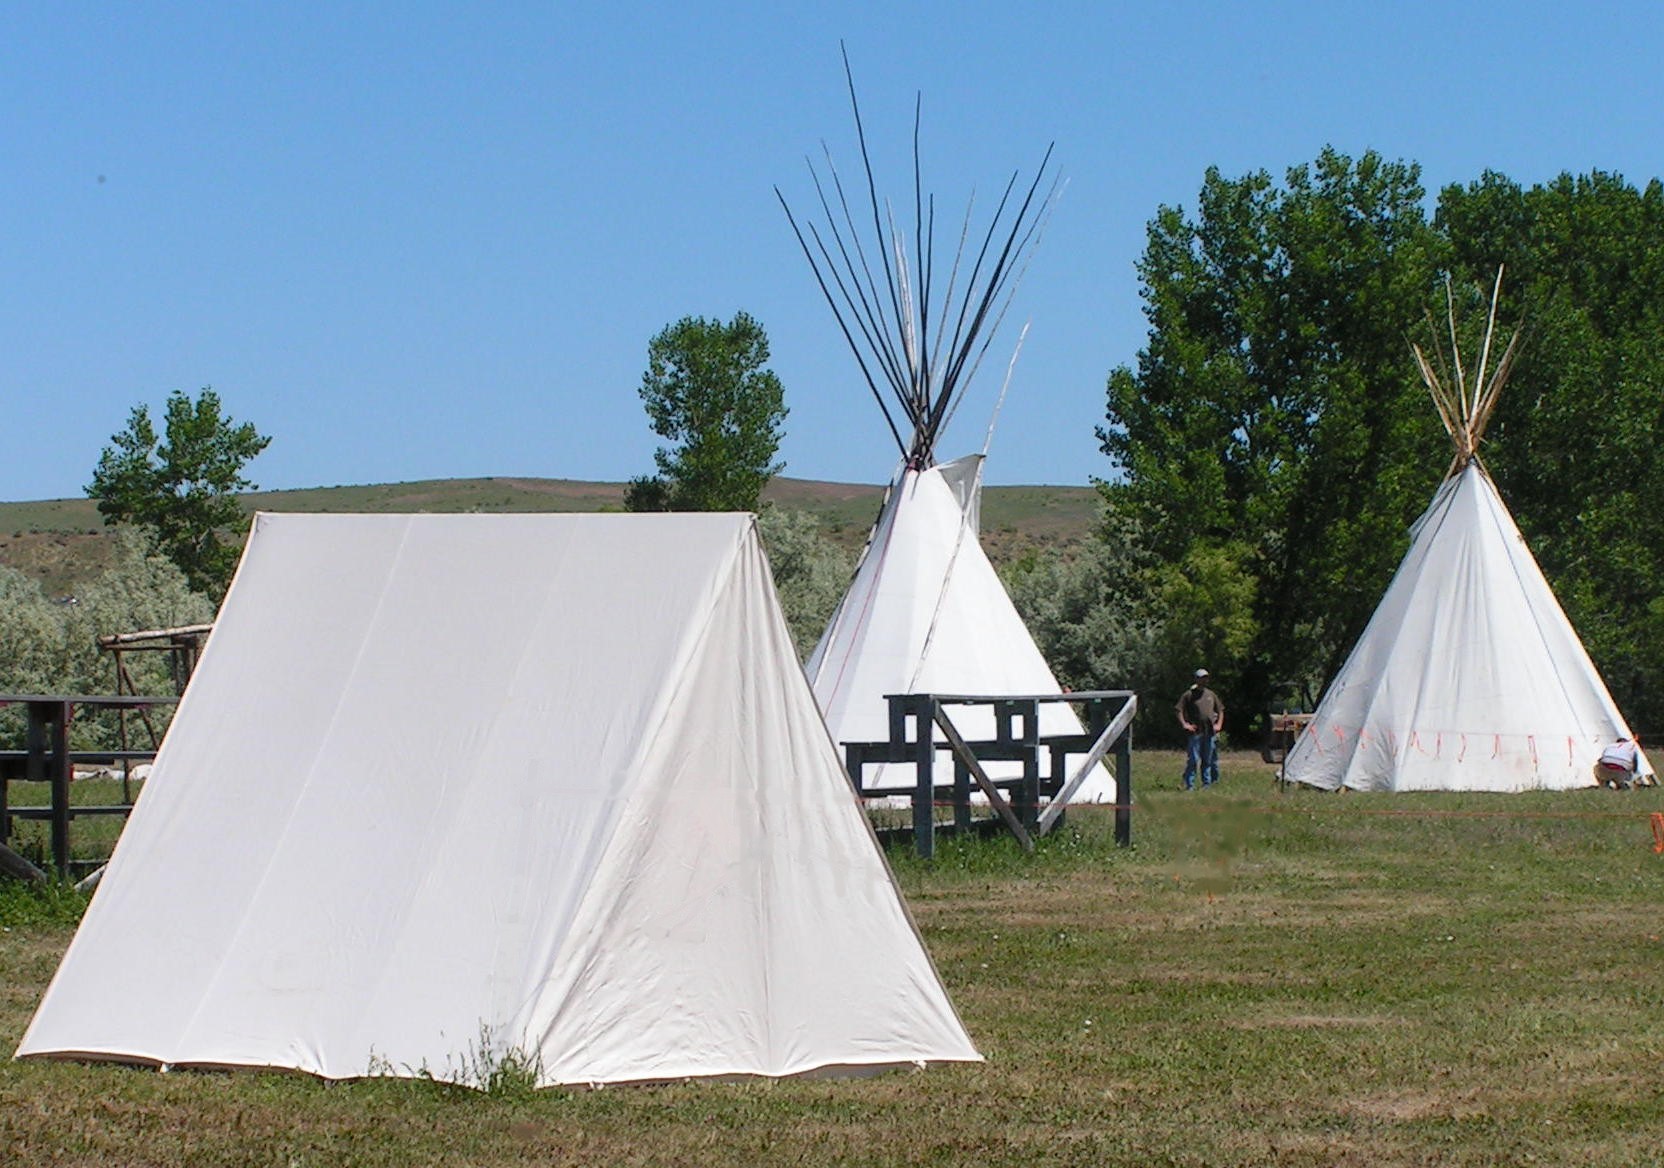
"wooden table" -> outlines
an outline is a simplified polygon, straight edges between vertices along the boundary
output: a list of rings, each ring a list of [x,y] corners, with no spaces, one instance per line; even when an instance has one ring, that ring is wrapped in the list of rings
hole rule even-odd
[[[1118,690],[1031,695],[974,695],[922,693],[887,695],[890,738],[877,742],[843,743],[846,770],[857,795],[865,799],[910,794],[915,847],[920,857],[932,858],[938,830],[971,830],[973,790],[979,790],[1025,851],[1033,850],[1033,838],[1057,827],[1071,798],[1105,757],[1114,755],[1116,842],[1124,847],[1131,843],[1131,724],[1139,704],[1133,691]],[[882,763],[911,763],[917,776],[911,792],[867,788],[864,767]],[[949,710],[971,706],[991,707],[994,715],[995,738],[968,742],[954,723]],[[1082,718],[1082,733],[1046,736],[1039,731],[1040,706],[1061,702],[1073,705]],[[1021,778],[995,780],[988,776],[981,763],[995,760],[1022,763]],[[934,782],[936,753],[952,752],[955,778],[950,787]],[[935,824],[936,803],[951,803],[955,818],[951,828]],[[1050,774],[1041,773],[1041,747],[1049,753]],[[1070,755],[1083,756],[1070,775],[1066,761]],[[937,740],[933,730],[940,728],[944,739]]]

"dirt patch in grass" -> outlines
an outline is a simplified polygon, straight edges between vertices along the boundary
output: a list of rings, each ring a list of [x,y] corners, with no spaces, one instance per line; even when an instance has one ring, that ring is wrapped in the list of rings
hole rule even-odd
[[[1233,1019],[1226,1024],[1243,1029],[1276,1028],[1280,1027],[1294,1029],[1325,1028],[1348,1029],[1403,1025],[1408,1024],[1404,1019],[1386,1015],[1334,1015],[1292,1014],[1286,1015],[1265,1014],[1249,1019]]]
[[[1420,1089],[1401,1089],[1365,1095],[1346,1102],[1339,1110],[1344,1114],[1353,1114],[1372,1119],[1385,1119],[1397,1121],[1424,1119],[1430,1117],[1469,1118],[1486,1114],[1488,1110],[1472,1091],[1454,1095]]]

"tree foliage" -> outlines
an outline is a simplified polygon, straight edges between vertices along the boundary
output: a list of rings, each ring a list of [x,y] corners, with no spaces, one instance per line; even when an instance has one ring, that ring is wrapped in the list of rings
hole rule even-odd
[[[1239,662],[1252,650],[1258,631],[1254,613],[1258,582],[1248,568],[1253,550],[1240,542],[1214,543],[1196,542],[1181,561],[1156,568],[1150,581],[1157,609],[1164,615],[1158,641],[1157,694],[1176,697],[1192,681],[1197,668],[1211,668],[1209,662]]]
[[[174,391],[167,400],[163,436],[158,435],[144,404],[133,407],[126,428],[112,437],[112,445],[105,448],[85,493],[95,499],[107,524],[132,524],[149,531],[157,546],[183,573],[192,588],[218,600],[227,586],[237,560],[237,545],[226,538],[226,532],[243,527],[243,514],[234,493],[256,486],[242,475],[243,467],[271,442],[250,423],[237,423],[222,413],[220,399],[210,388],[204,388],[194,402],[184,391]]]
[[[1426,454],[1439,427],[1408,359],[1403,330],[1425,305],[1440,249],[1422,211],[1418,168],[1367,154],[1355,161],[1329,149],[1312,165],[1291,169],[1280,188],[1263,172],[1229,180],[1212,168],[1205,177],[1196,218],[1163,206],[1151,224],[1140,269],[1151,331],[1137,368],[1117,368],[1109,378],[1107,424],[1098,434],[1114,470],[1102,489],[1111,511],[1136,518],[1150,552],[1179,573],[1160,590],[1168,602],[1179,602],[1178,582],[1191,570],[1205,568],[1225,591],[1218,601],[1246,603],[1247,611],[1189,648],[1218,655],[1209,667],[1253,709],[1263,705],[1278,673],[1322,674],[1332,670],[1366,620],[1403,546],[1398,537],[1409,515],[1430,496],[1441,466]]]
[[[1179,653],[1174,626],[1187,622],[1179,581],[1215,578],[1219,596],[1246,607],[1209,664],[1241,710],[1259,708],[1283,679],[1320,684],[1332,676],[1369,617],[1407,545],[1407,531],[1448,465],[1449,446],[1409,357],[1407,337],[1425,337],[1430,313],[1443,324],[1443,281],[1488,292],[1499,262],[1507,266],[1501,324],[1525,321],[1526,342],[1481,454],[1621,706],[1641,728],[1664,728],[1664,480],[1646,472],[1664,432],[1664,195],[1656,180],[1643,190],[1599,172],[1526,188],[1494,173],[1442,191],[1430,221],[1415,165],[1326,151],[1276,185],[1263,171],[1233,180],[1209,170],[1194,214],[1164,206],[1152,221],[1140,271],[1151,332],[1136,366],[1111,373],[1101,440],[1112,467],[1101,488],[1112,511],[1135,520],[1146,550],[1169,574],[1149,595],[1162,611],[1168,653]]]
[[[1179,742],[1180,734],[1170,703],[1189,683],[1195,667],[1242,659],[1251,647],[1256,631],[1252,613],[1256,580],[1242,567],[1250,555],[1243,545],[1196,544],[1180,563],[1163,563],[1149,554],[1125,515],[1106,515],[1104,536],[1078,552],[1032,551],[1001,570],[1002,581],[1060,684],[1074,690],[1131,689],[1145,695],[1134,731],[1140,740]]]
[[[1145,691],[1159,684],[1159,646],[1163,625],[1148,586],[1153,566],[1134,530],[1119,516],[1105,521],[1118,526],[1112,537],[1092,541],[1077,551],[1034,548],[1000,569],[1002,582],[1059,683],[1075,690],[1128,688]]]
[[[1525,322],[1525,347],[1482,455],[1568,614],[1630,719],[1643,730],[1664,731],[1664,479],[1650,471],[1664,437],[1664,188],[1656,179],[1640,190],[1615,175],[1598,172],[1525,188],[1494,172],[1442,192],[1435,222],[1450,241],[1458,269],[1477,277],[1506,263],[1504,314]]]
[[[689,316],[665,328],[649,343],[649,363],[639,390],[655,434],[675,446],[658,448],[654,456],[658,475],[634,479],[625,493],[629,510],[756,511],[762,488],[784,465],[774,461],[787,411],[779,378],[765,367],[770,356],[767,336],[759,322],[741,310],[729,323]]]

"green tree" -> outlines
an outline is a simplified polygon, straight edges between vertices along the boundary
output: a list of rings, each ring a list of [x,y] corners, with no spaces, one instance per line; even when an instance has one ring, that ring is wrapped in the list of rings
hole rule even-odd
[[[106,524],[133,524],[150,532],[158,547],[183,573],[192,588],[218,600],[227,586],[237,558],[236,546],[224,540],[225,531],[243,527],[243,514],[234,493],[255,486],[241,474],[244,466],[271,442],[250,423],[237,423],[222,413],[219,397],[206,387],[194,402],[183,390],[171,393],[167,402],[163,437],[159,437],[144,404],[133,407],[126,428],[112,437],[112,445],[105,448],[85,493],[96,500]]]
[[[770,353],[765,331],[755,319],[741,310],[729,323],[689,316],[663,329],[649,344],[649,364],[639,390],[655,434],[676,446],[659,448],[654,455],[658,475],[633,480],[625,495],[629,510],[756,511],[762,488],[784,465],[774,461],[787,411],[779,378],[765,367]]]
[[[1664,187],[1656,179],[1639,189],[1613,174],[1563,175],[1530,189],[1489,171],[1476,182],[1442,190],[1435,222],[1448,239],[1458,274],[1489,286],[1498,264],[1505,264],[1503,316],[1525,322],[1525,349],[1500,403],[1483,456],[1540,563],[1618,702],[1642,732],[1664,730],[1664,608],[1664,478],[1649,472],[1664,435]]]
[[[1330,676],[1360,632],[1405,547],[1407,525],[1429,499],[1443,467],[1439,424],[1409,360],[1405,332],[1429,304],[1443,250],[1425,217],[1418,167],[1367,153],[1356,160],[1326,149],[1313,164],[1290,169],[1281,188],[1263,171],[1232,180],[1208,170],[1194,219],[1174,206],[1158,209],[1139,268],[1151,332],[1135,368],[1116,368],[1108,381],[1106,421],[1098,436],[1113,468],[1101,488],[1112,513],[1135,517],[1148,551],[1162,563],[1209,568],[1219,586],[1207,602],[1245,605],[1242,614],[1221,613],[1211,670],[1232,683],[1228,702],[1244,713],[1264,707],[1276,678]],[[1172,639],[1177,613],[1162,617]]]
[[[1209,543],[1194,543],[1180,563],[1163,565],[1152,572],[1151,587],[1157,609],[1165,615],[1158,641],[1159,664],[1152,681],[1159,700],[1152,704],[1160,713],[1159,728],[1164,735],[1177,735],[1179,728],[1169,708],[1193,678],[1196,667],[1214,668],[1212,661],[1239,662],[1251,654],[1258,632],[1253,609],[1258,584],[1247,566],[1253,562],[1252,550],[1239,542]],[[1234,689],[1236,678],[1224,674],[1218,679],[1223,688]],[[1231,718],[1231,726],[1246,729],[1247,718]]]

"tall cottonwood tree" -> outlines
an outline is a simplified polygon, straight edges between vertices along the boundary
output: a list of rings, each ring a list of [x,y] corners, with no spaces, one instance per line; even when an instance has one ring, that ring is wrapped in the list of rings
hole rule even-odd
[[[145,405],[133,407],[126,427],[112,437],[112,445],[105,448],[85,493],[95,499],[106,524],[131,524],[149,531],[157,546],[185,576],[191,588],[217,601],[223,594],[237,563],[238,534],[246,522],[235,493],[256,486],[242,474],[244,466],[268,446],[271,438],[260,434],[252,423],[239,423],[222,413],[220,399],[212,389],[205,387],[194,401],[184,391],[173,391],[166,404],[163,433],[158,434]]]
[[[676,445],[657,449],[654,456],[658,475],[634,479],[625,493],[629,510],[756,510],[762,488],[784,465],[775,461],[786,411],[780,379],[766,367],[770,355],[766,331],[752,316],[740,310],[729,323],[689,316],[665,328],[649,343],[649,365],[639,391],[656,435]]]
[[[1262,172],[1231,180],[1209,171],[1194,217],[1175,207],[1159,209],[1141,265],[1151,334],[1137,365],[1111,374],[1102,443],[1112,467],[1103,491],[1111,506],[1133,518],[1153,557],[1180,566],[1200,548],[1221,548],[1253,580],[1256,635],[1250,653],[1226,666],[1252,709],[1280,679],[1323,681],[1332,675],[1375,606],[1407,543],[1407,526],[1425,506],[1446,464],[1447,443],[1414,374],[1406,340],[1426,333],[1428,312],[1442,320],[1444,275],[1457,289],[1490,288],[1499,264],[1506,265],[1501,320],[1525,324],[1524,346],[1481,455],[1618,701],[1643,733],[1664,731],[1664,479],[1649,470],[1664,437],[1664,185],[1634,186],[1611,174],[1564,175],[1529,189],[1495,172],[1443,190],[1429,223],[1415,166],[1327,151],[1277,186]]]
[[[1139,266],[1151,332],[1135,368],[1117,368],[1108,379],[1106,424],[1098,434],[1113,469],[1101,487],[1110,509],[1134,517],[1151,553],[1165,564],[1206,563],[1221,595],[1186,594],[1190,609],[1249,603],[1252,628],[1235,625],[1236,659],[1205,663],[1230,684],[1241,711],[1263,708],[1280,681],[1332,674],[1367,619],[1405,546],[1405,527],[1430,496],[1443,468],[1438,422],[1409,360],[1404,331],[1426,306],[1441,257],[1441,243],[1426,221],[1418,167],[1368,153],[1355,160],[1330,148],[1311,165],[1290,169],[1279,187],[1264,171],[1233,179],[1209,169],[1194,214],[1163,206],[1149,226],[1147,247]]]
[[[1641,731],[1664,732],[1664,479],[1651,470],[1664,439],[1664,186],[1655,179],[1640,189],[1616,175],[1597,171],[1525,187],[1496,172],[1441,192],[1435,223],[1450,245],[1454,267],[1473,278],[1506,263],[1503,313],[1525,325],[1524,350],[1498,410],[1484,456],[1505,499],[1620,705]]]

